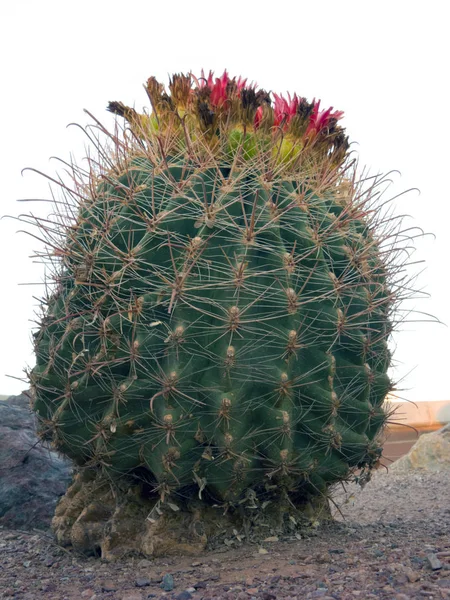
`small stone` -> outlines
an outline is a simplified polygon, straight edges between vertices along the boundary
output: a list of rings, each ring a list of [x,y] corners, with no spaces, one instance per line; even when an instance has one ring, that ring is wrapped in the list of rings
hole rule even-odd
[[[450,588],[450,579],[439,579],[435,582],[439,587],[444,588]]]
[[[253,595],[258,593],[259,589],[258,587],[251,587],[246,590],[248,594],[249,594]]]
[[[260,547],[258,550],[258,554],[268,554],[268,550],[264,548]]]
[[[262,595],[262,600],[276,600],[276,596],[270,592],[264,591]]]
[[[126,592],[121,596],[121,600],[143,600],[141,593],[136,591],[132,591],[130,592]]]
[[[174,580],[172,575],[170,574],[165,574],[163,577],[162,582],[160,586],[164,591],[169,591],[173,590],[174,586]]]
[[[151,580],[145,577],[140,577],[135,580],[135,586],[140,588],[143,587],[150,586],[151,584]]]
[[[117,584],[112,581],[108,580],[101,584],[101,590],[104,592],[112,592],[117,590]]]
[[[195,589],[206,589],[207,585],[206,581],[200,581],[193,584]]]
[[[431,553],[427,555],[427,559],[430,566],[432,570],[438,570],[442,568],[442,564],[435,554]]]
[[[93,589],[88,588],[88,589],[82,591],[81,593],[81,597],[90,599],[95,593]]]
[[[29,560],[25,561],[24,560],[23,565],[24,567],[29,568],[31,565],[31,561]]]
[[[344,550],[339,548],[333,548],[328,550],[328,552],[331,554],[340,554],[344,553]]]
[[[417,581],[420,577],[420,575],[415,571],[409,567],[405,567],[403,571],[407,578],[409,582],[413,583]]]
[[[51,567],[53,565],[55,561],[53,557],[46,557],[44,561],[44,565],[47,567]]]
[[[236,600],[249,600],[249,596],[246,592],[242,591],[241,592],[240,591],[236,597]]]
[[[143,568],[143,569],[151,567],[152,562],[146,559],[142,559],[137,563],[137,567],[139,568]]]
[[[190,588],[186,588],[186,592],[187,591],[192,594],[193,592],[194,594],[196,590],[195,587],[188,587]]]
[[[192,598],[192,594],[186,590],[184,590],[177,595],[175,596],[175,600],[188,600]]]
[[[203,563],[199,561],[195,561],[191,563],[191,566],[194,567],[201,566]]]
[[[279,540],[280,539],[276,536],[271,536],[266,538],[262,541],[267,542],[278,542]]]

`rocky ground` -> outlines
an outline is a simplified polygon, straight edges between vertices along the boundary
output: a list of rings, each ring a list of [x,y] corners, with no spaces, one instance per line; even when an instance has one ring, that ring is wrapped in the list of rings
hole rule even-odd
[[[143,600],[149,598],[219,600],[337,599],[450,599],[450,468],[435,472],[412,472],[394,468],[389,473],[380,469],[363,489],[353,484],[335,492],[335,500],[341,512],[335,508],[335,523],[320,527],[300,539],[279,540],[269,537],[260,545],[240,546],[238,541],[196,558],[147,559],[134,558],[108,564],[95,557],[87,558],[58,547],[49,533],[37,530],[29,532],[0,528],[0,598],[63,600]]]

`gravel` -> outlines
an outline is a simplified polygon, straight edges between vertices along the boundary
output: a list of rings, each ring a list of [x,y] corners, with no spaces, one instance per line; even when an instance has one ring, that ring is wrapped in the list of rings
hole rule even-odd
[[[137,557],[108,564],[98,558],[80,556],[57,546],[49,533],[40,531],[29,532],[0,528],[0,598],[60,600],[145,600],[149,598],[208,600],[308,600],[318,598],[322,600],[379,599],[383,600],[450,599],[450,470],[434,473],[397,473],[378,470],[363,489],[353,484],[335,491],[334,523],[314,529],[302,539],[272,540],[257,546],[244,545],[231,548],[227,547],[203,554],[196,559],[185,557],[149,560]]]

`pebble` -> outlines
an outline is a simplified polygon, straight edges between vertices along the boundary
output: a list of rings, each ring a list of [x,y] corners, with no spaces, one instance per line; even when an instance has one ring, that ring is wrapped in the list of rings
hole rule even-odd
[[[174,580],[172,575],[170,574],[165,574],[163,577],[162,582],[160,586],[164,591],[169,591],[173,590],[174,586]]]
[[[432,570],[438,570],[442,568],[442,564],[435,554],[431,553],[427,555],[427,559],[430,566]]]
[[[413,583],[417,581],[420,577],[420,576],[417,572],[410,568],[411,567],[405,566],[407,567],[404,567],[403,571],[407,578],[409,582]]]
[[[112,581],[109,580],[104,582],[101,585],[101,590],[104,592],[112,592],[117,590],[117,584]]]
[[[177,595],[175,596],[175,600],[188,600],[192,598],[192,594],[186,590],[184,590]]]
[[[126,592],[121,596],[121,600],[143,600],[142,596],[140,592],[133,591],[131,592]]]
[[[90,589],[83,590],[81,593],[81,597],[90,599],[95,593],[94,590],[89,588]]]
[[[143,587],[150,586],[151,584],[151,580],[145,577],[140,577],[135,580],[135,586],[140,588]]]
[[[137,563],[137,567],[140,568],[148,568],[152,565],[151,561],[150,561],[146,559],[142,559]]]

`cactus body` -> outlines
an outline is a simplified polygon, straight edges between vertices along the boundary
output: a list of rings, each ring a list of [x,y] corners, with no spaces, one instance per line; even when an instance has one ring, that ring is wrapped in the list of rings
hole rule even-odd
[[[99,469],[112,476],[143,475],[161,497],[198,486],[217,501],[236,503],[250,490],[262,497],[269,489],[285,490],[293,499],[321,493],[357,469],[371,469],[380,456],[379,433],[387,418],[382,404],[392,385],[387,374],[391,359],[387,344],[393,304],[388,258],[381,252],[370,190],[365,196],[349,175],[348,142],[337,122],[343,113],[319,110],[319,104],[276,96],[273,104],[267,93],[225,75],[221,79],[173,76],[169,96],[153,78],[146,84],[153,108],[150,118],[114,102],[109,109],[127,118],[131,130],[120,138],[111,135],[112,148],[72,192],[76,205],[74,221],[64,227],[56,253],[60,261],[54,293],[48,298],[44,317],[35,337],[37,363],[30,375],[42,436],[81,466]]]

